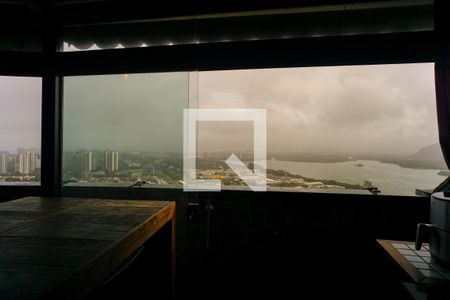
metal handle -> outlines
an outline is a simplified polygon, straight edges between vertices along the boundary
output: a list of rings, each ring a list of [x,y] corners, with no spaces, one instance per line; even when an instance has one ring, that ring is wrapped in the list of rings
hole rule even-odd
[[[200,207],[199,203],[188,203],[187,206],[187,215],[188,221],[192,222],[193,221],[197,221],[197,220],[199,216],[199,211]]]
[[[416,250],[420,250],[422,246],[423,241],[425,233],[429,233],[430,229],[437,227],[433,224],[422,223],[418,223],[417,225],[416,232],[415,248]]]

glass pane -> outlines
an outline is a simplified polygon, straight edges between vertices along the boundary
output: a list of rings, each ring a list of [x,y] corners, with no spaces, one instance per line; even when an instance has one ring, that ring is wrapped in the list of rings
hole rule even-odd
[[[34,184],[39,184],[40,180],[41,157],[40,153],[41,137],[41,78],[20,77],[0,76],[0,181],[0,185]]]
[[[113,75],[65,77],[64,82],[64,132],[63,179],[65,184],[74,185],[163,185],[178,185],[182,177],[183,108],[188,106],[188,73],[176,73],[129,74]]]
[[[449,174],[438,141],[433,64],[399,64],[395,65],[378,65],[219,71],[199,72],[199,108],[266,108],[267,114],[268,189],[289,189],[295,191],[320,191],[374,193],[401,195],[411,195],[437,187]],[[234,152],[244,163],[251,164],[253,158],[252,147],[253,127],[245,122],[229,124],[218,122],[204,122],[199,126],[198,141],[199,156],[197,165],[199,176],[203,178],[222,178],[222,184],[244,189],[244,183],[223,163]]]

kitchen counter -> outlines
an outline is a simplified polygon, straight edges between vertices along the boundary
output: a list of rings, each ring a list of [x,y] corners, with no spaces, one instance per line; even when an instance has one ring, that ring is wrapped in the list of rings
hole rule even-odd
[[[431,257],[428,244],[424,243],[421,250],[416,250],[414,242],[404,241],[380,240],[376,240],[390,259],[397,271],[401,273],[401,280],[406,281],[404,284],[415,299],[420,299],[424,294],[427,299],[439,299],[443,295],[450,295],[450,269],[439,264]]]

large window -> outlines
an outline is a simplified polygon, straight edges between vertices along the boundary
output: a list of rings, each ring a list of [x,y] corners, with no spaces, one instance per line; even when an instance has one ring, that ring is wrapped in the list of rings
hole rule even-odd
[[[41,157],[40,153],[41,137],[41,78],[22,77],[0,76],[0,185],[7,185],[28,184],[35,185],[40,183],[40,175]]]
[[[268,179],[269,189],[276,189],[332,191],[411,195],[435,188],[449,175],[438,141],[433,64],[398,64],[386,65],[295,68],[200,72],[199,77],[199,108],[267,108],[267,127]],[[253,159],[252,146],[252,127],[247,124],[205,124],[199,130],[200,167],[204,168],[202,175],[213,174],[231,185],[244,185],[222,162],[233,152],[243,161],[249,162]]]
[[[65,77],[64,106],[64,165],[63,171],[65,184],[121,185],[153,186],[158,185],[182,187],[183,108],[264,108],[267,112],[267,173],[269,190],[391,194],[396,195],[413,195],[430,191],[442,182],[449,174],[438,143],[433,64],[397,64],[350,66],[264,69],[173,73],[133,74]],[[205,179],[220,179],[224,188],[245,189],[245,183],[223,162],[233,153],[251,169],[253,161],[253,123],[247,122],[198,121],[196,178]]]

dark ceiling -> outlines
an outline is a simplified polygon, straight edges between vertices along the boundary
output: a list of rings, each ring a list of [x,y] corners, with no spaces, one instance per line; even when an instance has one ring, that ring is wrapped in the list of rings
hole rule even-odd
[[[176,37],[181,44],[194,41],[193,34],[210,42],[219,38],[228,39],[227,35],[236,40],[244,40],[255,35],[265,38],[275,38],[269,33],[274,30],[280,35],[287,35],[298,36],[297,31],[303,36],[313,35],[319,33],[327,35],[337,35],[350,32],[375,33],[379,31],[385,32],[418,31],[429,28],[433,0],[258,0],[203,0],[181,1],[167,0],[163,1],[113,0],[0,0],[0,49],[17,50],[40,51],[41,38],[48,27],[58,30],[72,30],[65,32],[67,40],[76,44],[84,45],[121,42],[127,44],[142,43],[151,35],[150,44],[164,43]],[[125,27],[122,22],[143,20],[159,21],[145,27],[140,21]],[[292,10],[306,12],[301,18],[296,18]],[[245,14],[248,18],[236,18],[240,14]],[[289,11],[290,19],[282,16]],[[265,18],[267,14],[276,16],[272,18]],[[109,27],[91,27],[96,25]],[[185,36],[188,41],[182,41]]]
[[[42,15],[43,10],[48,9],[52,9],[56,17],[64,23],[80,23],[103,22],[158,18],[235,12],[274,9],[283,9],[287,8],[332,5],[378,2],[393,2],[388,0],[309,0],[228,0],[224,1],[204,0],[179,1],[169,0],[163,1],[121,0],[0,0],[0,11],[3,17],[14,17],[27,16],[31,14]],[[427,2],[427,0],[400,0],[394,2]]]

